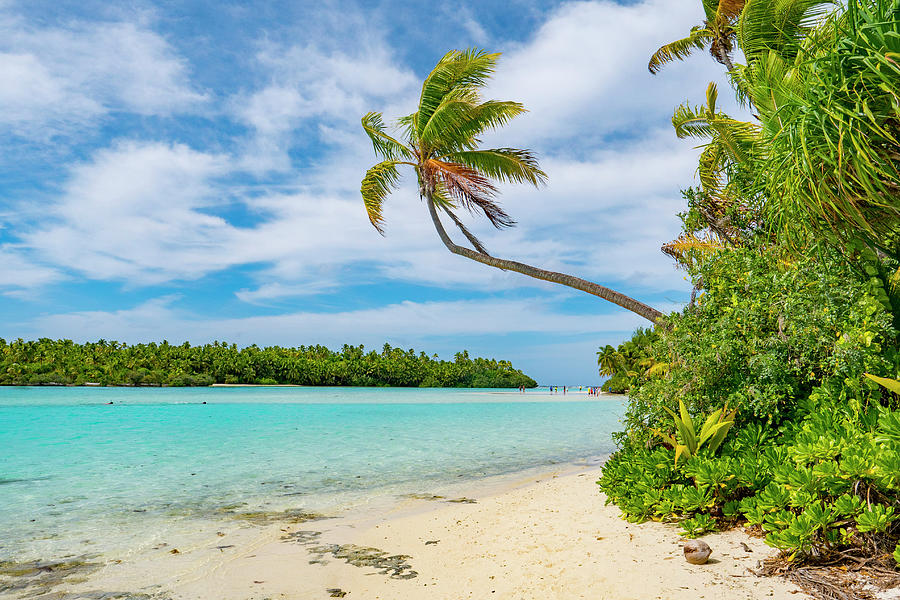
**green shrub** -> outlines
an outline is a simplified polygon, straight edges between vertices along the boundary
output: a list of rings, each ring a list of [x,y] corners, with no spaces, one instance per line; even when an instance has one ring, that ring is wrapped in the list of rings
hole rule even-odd
[[[900,413],[863,398],[835,398],[826,388],[819,388],[806,400],[807,416],[775,435],[763,431],[759,424],[749,425],[724,442],[719,456],[700,453],[676,467],[669,452],[661,448],[625,448],[611,457],[599,483],[609,502],[615,502],[630,520],[638,521],[648,519],[679,522],[688,536],[696,536],[743,518],[748,524],[760,527],[766,534],[766,542],[793,555],[821,556],[840,548],[856,548],[870,555],[888,555],[900,541]]]
[[[664,376],[643,378],[640,386],[630,392],[624,430],[616,436],[621,449],[609,459],[599,483],[603,492],[632,522],[649,519],[680,524],[688,537],[740,523],[761,529],[768,543],[799,559],[827,556],[838,550],[852,550],[867,556],[892,556],[900,538],[900,397],[877,383],[898,373],[897,335],[886,307],[846,263],[823,256],[784,263],[775,254],[746,248],[727,250],[708,260],[697,271],[708,288],[695,306],[669,318],[652,346],[651,360],[670,364]],[[716,452],[700,450],[676,464],[671,449],[659,445],[663,439],[673,448],[687,441],[684,431],[670,439],[656,432],[671,431],[673,419],[702,424],[711,410],[726,404],[737,408],[736,422]]]
[[[659,327],[648,360],[669,365],[663,376],[644,377],[640,385],[630,391],[624,431],[617,440],[624,445],[648,443],[652,428],[659,428],[668,420],[665,408],[674,410],[682,400],[692,415],[705,414],[726,404],[739,408],[739,425],[757,421],[776,427],[794,414],[798,400],[807,397],[817,385],[828,379],[858,379],[862,373],[891,374],[898,359],[891,315],[871,291],[869,282],[860,282],[852,268],[838,258],[812,257],[785,263],[776,251],[734,247],[705,261],[692,275],[707,286],[696,305],[668,318],[667,327]]]

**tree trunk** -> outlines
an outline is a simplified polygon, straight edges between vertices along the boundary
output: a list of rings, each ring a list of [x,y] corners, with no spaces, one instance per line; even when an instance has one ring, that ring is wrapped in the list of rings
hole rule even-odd
[[[655,323],[664,315],[659,311],[630,297],[595,283],[570,275],[542,269],[518,262],[494,257],[454,244],[444,229],[440,221],[433,201],[430,197],[426,197],[431,217],[434,225],[442,242],[453,253],[499,269],[513,271],[538,279],[552,282],[580,290],[599,297],[637,314]]]
[[[734,66],[728,54],[723,52],[722,55],[721,61],[726,67],[728,72],[734,71]]]

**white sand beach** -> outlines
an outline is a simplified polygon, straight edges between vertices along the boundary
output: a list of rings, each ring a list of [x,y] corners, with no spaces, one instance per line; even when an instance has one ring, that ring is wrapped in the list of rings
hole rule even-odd
[[[245,525],[236,530],[197,538],[187,548],[161,544],[156,554],[136,556],[107,564],[80,583],[63,583],[54,591],[73,593],[102,590],[123,590],[156,598],[215,600],[313,599],[335,597],[371,600],[457,600],[462,598],[636,600],[805,598],[797,588],[781,579],[756,577],[748,570],[774,551],[761,541],[737,530],[704,537],[714,551],[708,565],[689,565],[683,558],[678,528],[657,523],[630,524],[620,518],[618,508],[606,505],[595,483],[600,469],[568,466],[543,474],[488,480],[471,489],[471,502],[449,502],[447,498],[408,498],[377,509],[357,510],[342,517],[291,524]]]

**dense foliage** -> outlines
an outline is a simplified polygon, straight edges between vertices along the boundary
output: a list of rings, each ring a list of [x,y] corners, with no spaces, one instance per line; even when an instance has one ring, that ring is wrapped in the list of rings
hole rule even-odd
[[[598,357],[599,375],[609,377],[601,387],[602,391],[613,393],[627,393],[634,387],[648,374],[654,373],[660,369],[665,369],[668,365],[655,362],[650,354],[650,347],[657,338],[656,332],[652,329],[638,328],[630,340],[627,340],[617,348],[608,345],[597,352]]]
[[[846,263],[818,257],[785,264],[758,250],[736,248],[705,261],[699,272],[709,284],[694,306],[670,318],[648,350],[648,359],[669,365],[663,374],[643,375],[631,393],[623,431],[617,435],[621,450],[606,464],[600,486],[631,520],[654,519],[679,522],[687,535],[696,535],[741,521],[763,528],[772,546],[818,557],[832,550],[854,548],[870,554],[894,550],[900,539],[900,523],[894,524],[894,511],[900,511],[900,401],[862,375],[866,372],[896,377],[900,363],[892,317],[871,289],[871,282],[860,282]],[[692,457],[676,462],[671,439],[683,440],[669,412],[682,402],[699,423],[711,412],[727,405],[738,409],[737,424],[716,453],[701,447]]]
[[[104,385],[162,385],[181,386],[210,385],[214,383],[249,384],[289,384],[323,386],[486,387],[535,387],[537,382],[513,367],[508,361],[479,358],[471,359],[465,351],[456,354],[452,362],[385,345],[381,352],[365,351],[363,346],[344,345],[340,351],[333,351],[321,345],[293,348],[251,346],[240,349],[235,345],[216,342],[200,346],[149,343],[133,345],[103,340],[94,343],[76,344],[69,340],[6,341],[0,338],[0,385],[82,384],[92,382]]]
[[[832,563],[852,557],[888,569],[900,566],[900,389],[900,322],[900,58],[900,3],[896,0],[853,0],[839,5],[805,0],[728,2],[729,11],[714,13],[715,2],[702,2],[717,21],[706,25],[721,37],[715,58],[727,66],[736,95],[752,109],[756,122],[735,121],[717,109],[718,89],[710,83],[703,107],[679,106],[672,120],[677,135],[705,140],[698,167],[700,186],[686,190],[683,235],[662,247],[690,276],[696,292],[689,306],[617,348],[608,347],[598,352],[601,370],[630,390],[624,431],[617,433],[618,451],[605,466],[600,487],[631,520],[653,519],[679,523],[689,537],[741,523],[760,530],[790,561]],[[689,38],[662,47],[651,62],[651,71],[700,47],[698,30]],[[733,411],[734,419],[720,443],[698,444],[701,423],[708,430]],[[747,64],[731,64],[732,43],[742,50]],[[880,385],[865,374],[883,377]]]

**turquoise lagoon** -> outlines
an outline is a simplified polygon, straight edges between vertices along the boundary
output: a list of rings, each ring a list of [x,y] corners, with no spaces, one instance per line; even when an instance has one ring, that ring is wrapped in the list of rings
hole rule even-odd
[[[410,493],[429,493],[455,483],[563,463],[595,463],[614,449],[611,437],[624,410],[622,398],[609,396],[597,400],[574,394],[565,397],[533,391],[370,388],[295,388],[269,387],[132,389],[128,388],[17,388],[0,389],[0,560],[31,560],[73,555],[131,552],[164,536],[165,531],[221,516],[224,511],[301,509],[326,512]]]

